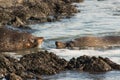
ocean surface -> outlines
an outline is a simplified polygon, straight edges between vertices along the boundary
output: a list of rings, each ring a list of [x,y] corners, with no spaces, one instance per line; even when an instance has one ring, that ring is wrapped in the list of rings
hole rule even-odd
[[[120,64],[120,47],[115,48],[106,50],[105,49],[101,50],[88,49],[82,50],[77,50],[59,49],[55,49],[55,41],[63,41],[72,40],[79,37],[86,36],[111,36],[109,35],[116,36],[120,36],[120,0],[86,0],[82,3],[75,3],[71,5],[76,5],[77,7],[81,12],[76,14],[69,19],[62,19],[59,21],[48,23],[50,22],[41,24],[31,25],[31,28],[35,30],[32,34],[36,36],[42,36],[46,39],[45,40],[42,46],[43,49],[47,49],[48,51],[53,52],[57,55],[68,60],[72,58],[73,57],[78,57],[83,55],[96,56],[101,56],[110,58],[113,61],[119,64]],[[65,71],[58,74],[50,76],[43,76],[44,80],[120,80],[120,71],[111,71],[104,73],[97,74],[93,74],[85,72],[73,71]]]

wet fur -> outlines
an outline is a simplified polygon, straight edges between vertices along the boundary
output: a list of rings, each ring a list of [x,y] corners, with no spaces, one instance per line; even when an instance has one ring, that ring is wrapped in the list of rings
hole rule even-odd
[[[30,48],[37,47],[38,45],[37,41],[37,37],[34,36],[28,33],[24,32],[20,32],[11,30],[4,28],[0,28],[0,51],[13,51],[25,49]]]
[[[64,43],[62,42],[57,41],[56,44],[56,48],[71,48],[72,49],[74,47],[84,48],[87,47],[102,48],[106,48],[104,47],[108,48],[106,47],[117,46],[115,45],[120,46],[120,36],[112,36],[98,37],[94,37],[90,36],[92,37],[84,37],[78,38],[73,41],[68,41]]]

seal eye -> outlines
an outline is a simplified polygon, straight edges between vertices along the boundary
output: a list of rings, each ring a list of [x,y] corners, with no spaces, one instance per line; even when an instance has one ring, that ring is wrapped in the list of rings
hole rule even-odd
[[[66,47],[69,49],[73,49],[74,45],[73,41],[70,41],[66,43]]]
[[[71,47],[70,43],[67,43],[66,46],[68,49],[71,49]]]

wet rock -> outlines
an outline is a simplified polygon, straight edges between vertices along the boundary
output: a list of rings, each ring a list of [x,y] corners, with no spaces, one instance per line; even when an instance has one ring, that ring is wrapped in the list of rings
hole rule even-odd
[[[111,66],[112,68],[112,69],[116,70],[120,70],[120,65],[112,61],[108,58],[106,58],[98,57],[101,59]]]
[[[61,19],[62,18],[69,17],[75,13],[79,11],[75,8],[76,7],[70,4],[73,2],[81,2],[84,0],[15,0],[17,1],[13,0],[7,0],[7,4],[6,1],[2,0],[0,2],[0,25],[6,24],[16,26],[16,27],[23,26],[28,24],[37,23],[45,22],[49,22]],[[53,19],[50,19],[49,16],[53,16]]]
[[[94,72],[104,72],[109,71],[114,69],[111,64],[110,66],[105,60],[102,60],[105,58],[102,59],[98,57],[99,58],[92,56],[94,57],[87,56],[83,55],[85,56],[81,56],[76,59],[74,58],[71,59],[68,64],[66,68],[70,70],[76,70],[76,69],[81,71]]]
[[[84,71],[95,72],[104,72],[112,70],[111,66],[102,60],[98,58],[99,59],[95,58],[97,59],[92,59],[94,60],[89,63],[91,64],[87,64],[83,69]]]
[[[43,37],[36,37],[32,35],[29,33],[25,32],[21,32],[8,29],[4,28],[0,28],[0,38],[1,36],[0,41],[0,52],[11,51],[13,51],[25,49],[33,48],[37,47],[37,46],[42,44],[43,40]]]
[[[20,72],[22,73],[18,74],[23,80],[28,80],[31,79],[29,80],[33,79],[42,80],[42,79],[41,75],[37,75],[32,73],[28,71],[24,71],[26,72]]]
[[[1,53],[0,56],[0,72],[1,76],[3,76],[4,77],[10,73],[14,73],[21,74],[21,72],[25,71],[24,67],[20,64],[17,62],[19,61],[8,56]],[[15,80],[15,79],[14,78],[14,80]]]
[[[29,54],[24,55],[20,60],[21,61],[15,60],[17,59],[12,58],[7,55],[1,53],[0,58],[0,78],[6,77],[7,80],[17,80],[15,79],[22,80],[33,79],[42,80],[41,75],[49,75],[59,73],[60,71],[69,70],[76,70],[90,72],[94,73],[99,72],[104,72],[112,70],[120,70],[120,65],[119,65],[115,63],[109,59],[108,58],[98,57],[92,56],[92,57],[84,55],[77,58],[72,58],[69,62],[64,59],[62,59],[57,56],[53,53],[46,51],[40,51],[40,52]]]
[[[21,64],[25,67],[26,70],[36,74],[43,75],[49,75],[57,73],[65,69],[66,64],[67,66],[67,61],[63,59],[59,58],[59,57],[52,53],[50,53],[46,51],[44,52],[45,51],[41,52],[30,54],[23,56],[20,60]]]
[[[0,78],[6,77],[7,79],[8,80],[18,80],[16,79],[20,80],[35,79],[35,78],[39,80],[41,80],[41,75],[36,75],[31,72],[26,70],[22,64],[17,60],[13,58],[12,58],[7,55],[1,53],[0,56]]]
[[[2,71],[1,72],[5,73],[3,74],[13,71],[11,72],[15,72],[14,65],[15,67],[14,62],[15,62],[17,61],[5,55],[2,55],[1,53],[0,58],[0,69],[1,71],[3,68],[4,72]]]

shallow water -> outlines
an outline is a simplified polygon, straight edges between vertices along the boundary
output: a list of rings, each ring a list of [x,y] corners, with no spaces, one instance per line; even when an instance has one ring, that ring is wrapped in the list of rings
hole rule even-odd
[[[70,71],[64,71],[66,72],[62,72],[53,76],[44,76],[44,80],[120,80],[119,77],[120,79],[120,71],[112,71],[104,73],[94,74],[89,73],[85,72]]]
[[[120,48],[115,48],[107,50],[96,50],[92,49],[80,50],[75,50],[59,49],[55,49],[55,45],[54,42],[58,40],[63,41],[70,40],[83,36],[108,36],[106,35],[120,36],[120,0],[103,0],[99,1],[95,0],[86,0],[82,3],[76,4],[73,5],[77,5],[77,8],[82,11],[81,12],[76,14],[72,18],[68,19],[63,19],[60,21],[49,23],[45,23],[41,24],[31,25],[31,29],[32,27],[36,31],[31,34],[38,36],[42,36],[46,38],[45,39],[43,46],[42,44],[42,47],[49,50],[50,51],[55,53],[59,56],[68,60],[73,57],[76,57],[84,55],[95,56],[99,56],[108,57],[115,62],[119,64],[120,64]],[[92,74],[80,72],[72,71],[67,71],[65,72],[61,72],[61,73],[56,75],[50,76],[45,77],[46,80],[84,80],[120,80],[120,72],[118,71],[113,71],[105,73],[97,74]]]

